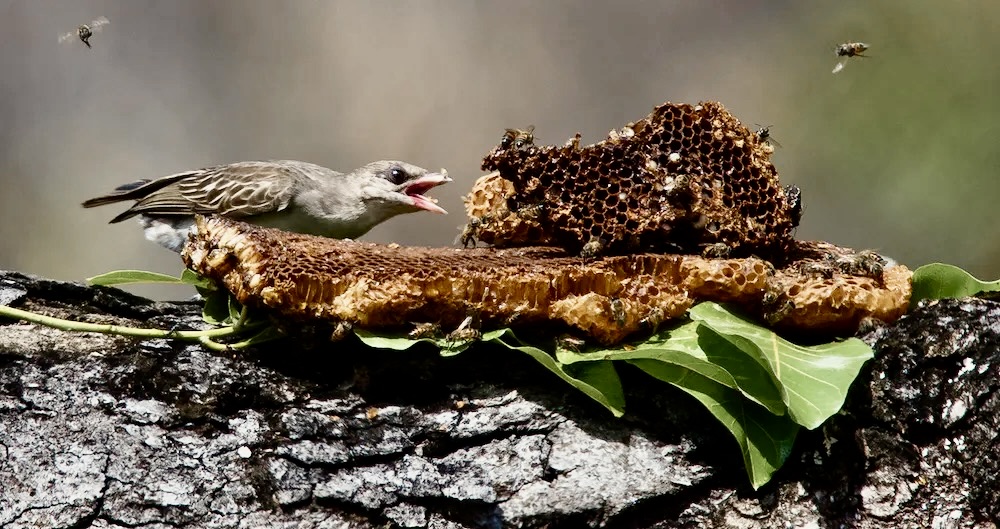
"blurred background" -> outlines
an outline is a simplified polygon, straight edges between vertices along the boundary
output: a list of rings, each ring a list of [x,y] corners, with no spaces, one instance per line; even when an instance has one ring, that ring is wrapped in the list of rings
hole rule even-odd
[[[456,182],[433,191],[450,216],[418,213],[395,218],[369,233],[365,240],[440,246],[452,245],[464,220],[461,198],[478,176],[481,156],[498,143],[505,128],[535,125],[538,144],[561,143],[578,131],[586,144],[603,139],[609,130],[644,116],[658,103],[718,100],[747,125],[766,124],[781,145],[772,158],[783,182],[801,187],[806,211],[797,236],[881,251],[912,267],[937,260],[956,264],[983,278],[1000,278],[1000,94],[995,53],[1000,47],[1000,1],[972,0],[943,4],[926,0],[799,2],[795,1],[485,0],[397,1],[153,0],[0,0],[0,268],[74,281],[116,269],[142,269],[178,274],[182,266],[177,256],[147,241],[136,223],[106,224],[127,206],[83,210],[78,203],[126,182],[227,162],[275,158],[301,159],[345,171],[376,159],[402,159],[430,169],[447,168]],[[836,76],[834,46],[847,40],[871,43],[870,59],[854,59]],[[101,15],[111,20],[86,48],[78,39],[58,44],[58,36]],[[169,298],[179,291],[139,290],[143,294]]]

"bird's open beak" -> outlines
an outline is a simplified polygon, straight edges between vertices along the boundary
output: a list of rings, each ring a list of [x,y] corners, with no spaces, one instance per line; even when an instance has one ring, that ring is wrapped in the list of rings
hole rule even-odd
[[[447,214],[447,211],[436,204],[437,199],[427,197],[423,194],[433,188],[454,181],[447,174],[446,170],[442,169],[440,173],[427,173],[422,176],[404,183],[401,187],[400,192],[404,193],[410,200],[412,205],[420,209],[442,214]]]

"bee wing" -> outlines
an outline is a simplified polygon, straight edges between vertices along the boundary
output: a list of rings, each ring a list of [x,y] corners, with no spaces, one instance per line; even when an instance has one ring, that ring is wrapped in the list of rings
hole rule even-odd
[[[835,66],[832,71],[833,75],[841,71],[845,66],[847,62],[846,58],[838,62]]]
[[[106,17],[103,16],[96,19],[89,24],[91,31],[95,33],[101,31],[102,27],[110,22]]]
[[[77,34],[77,32],[76,31],[72,31],[64,34],[61,34],[58,39],[59,43],[61,43],[65,42],[70,39],[74,38]]]
[[[772,137],[768,137],[768,142],[772,144],[775,147],[782,148],[782,145],[776,140]]]

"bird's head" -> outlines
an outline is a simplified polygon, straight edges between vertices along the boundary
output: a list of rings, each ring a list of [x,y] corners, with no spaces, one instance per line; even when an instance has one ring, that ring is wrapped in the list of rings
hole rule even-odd
[[[356,170],[355,174],[362,174],[366,176],[362,192],[362,198],[369,206],[392,211],[397,214],[422,210],[445,214],[445,210],[436,204],[436,200],[425,196],[426,192],[437,186],[453,181],[442,168],[442,172],[432,172],[414,165],[399,161],[376,161],[368,164]]]

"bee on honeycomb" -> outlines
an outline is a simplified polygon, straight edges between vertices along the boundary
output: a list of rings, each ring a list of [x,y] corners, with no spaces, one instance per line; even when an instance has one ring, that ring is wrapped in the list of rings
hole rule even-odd
[[[569,251],[588,256],[656,252],[709,253],[726,247],[730,256],[778,256],[789,246],[801,209],[797,189],[783,188],[769,159],[772,149],[717,103],[707,102],[696,105],[665,103],[644,118],[612,132],[603,142],[581,147],[578,135],[562,146],[540,146],[527,141],[516,144],[523,134],[507,130],[500,144],[483,159],[482,169],[496,172],[508,183],[507,208],[512,204],[545,204],[534,224],[542,230],[545,239]],[[480,241],[497,246],[523,245],[523,237],[506,235],[503,230],[495,229],[479,234]]]

